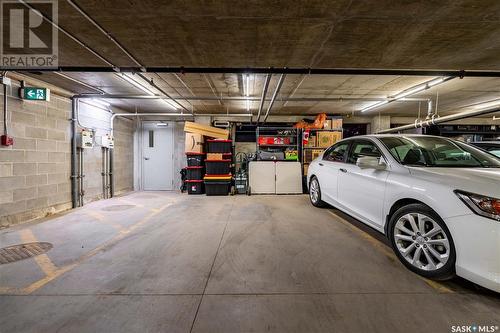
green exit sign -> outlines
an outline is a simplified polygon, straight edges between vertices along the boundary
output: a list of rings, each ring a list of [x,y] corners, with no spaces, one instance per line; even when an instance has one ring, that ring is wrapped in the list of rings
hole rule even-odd
[[[50,90],[46,88],[30,87],[25,87],[21,89],[21,95],[23,99],[29,100],[46,101],[50,101]]]

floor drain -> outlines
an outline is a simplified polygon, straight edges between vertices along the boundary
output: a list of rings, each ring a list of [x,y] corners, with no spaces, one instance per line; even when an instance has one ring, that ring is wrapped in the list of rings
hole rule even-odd
[[[132,205],[113,205],[111,206],[110,206],[102,208],[102,210],[107,211],[121,211],[133,208],[136,206]]]
[[[50,243],[44,242],[37,242],[33,243],[30,243],[15,245],[3,248],[0,249],[0,264],[6,264],[30,258],[36,256],[40,255],[50,250],[54,246]]]

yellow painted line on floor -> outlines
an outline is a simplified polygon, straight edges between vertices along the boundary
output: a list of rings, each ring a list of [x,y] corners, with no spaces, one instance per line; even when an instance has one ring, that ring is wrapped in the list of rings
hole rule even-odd
[[[109,225],[118,230],[123,230],[124,228],[123,226],[117,223],[113,222],[108,219],[102,214],[98,212],[91,210],[90,210],[85,213],[88,215],[99,221]]]
[[[55,266],[47,255],[48,254],[43,254],[33,257],[33,258],[36,262],[38,265],[47,276],[53,274],[57,269],[57,267]],[[20,231],[20,235],[22,242],[27,243],[29,243],[38,242],[38,241],[31,230],[29,229],[24,229]]]
[[[152,218],[156,215],[164,210],[168,207],[174,203],[171,202],[162,206],[154,212],[151,212],[138,222],[127,229],[122,230],[119,234],[103,244],[95,248],[89,252],[78,258],[74,263],[60,268],[49,274],[44,278],[37,281],[25,288],[20,289],[16,294],[21,294],[25,295],[30,294],[67,272],[73,269],[78,266],[86,260],[94,256],[103,250],[115,244],[124,238],[128,234],[146,223]]]
[[[11,294],[16,292],[17,290],[16,288],[6,287],[0,287],[0,294]]]
[[[398,260],[397,256],[395,255],[393,251],[383,244],[378,240],[369,234],[359,229],[353,225],[331,211],[328,211],[328,213],[335,217],[337,221],[347,227],[361,237],[369,242],[372,246],[376,248],[382,252],[387,256],[394,260]],[[426,283],[431,287],[441,293],[454,293],[454,291],[444,285],[440,283],[426,278],[417,274],[415,275]]]

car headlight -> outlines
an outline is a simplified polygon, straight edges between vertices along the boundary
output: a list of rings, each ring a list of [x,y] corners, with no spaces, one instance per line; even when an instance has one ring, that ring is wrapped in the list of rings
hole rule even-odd
[[[490,218],[495,220],[500,221],[500,199],[472,193],[459,190],[455,190],[454,193],[475,213],[482,216]]]

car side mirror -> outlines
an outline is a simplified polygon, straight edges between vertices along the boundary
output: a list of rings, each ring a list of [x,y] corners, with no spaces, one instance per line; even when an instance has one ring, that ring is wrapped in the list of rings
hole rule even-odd
[[[379,157],[369,156],[362,156],[364,157],[359,157],[357,160],[356,165],[362,169],[366,169],[385,170],[387,167],[387,165],[383,158]]]

